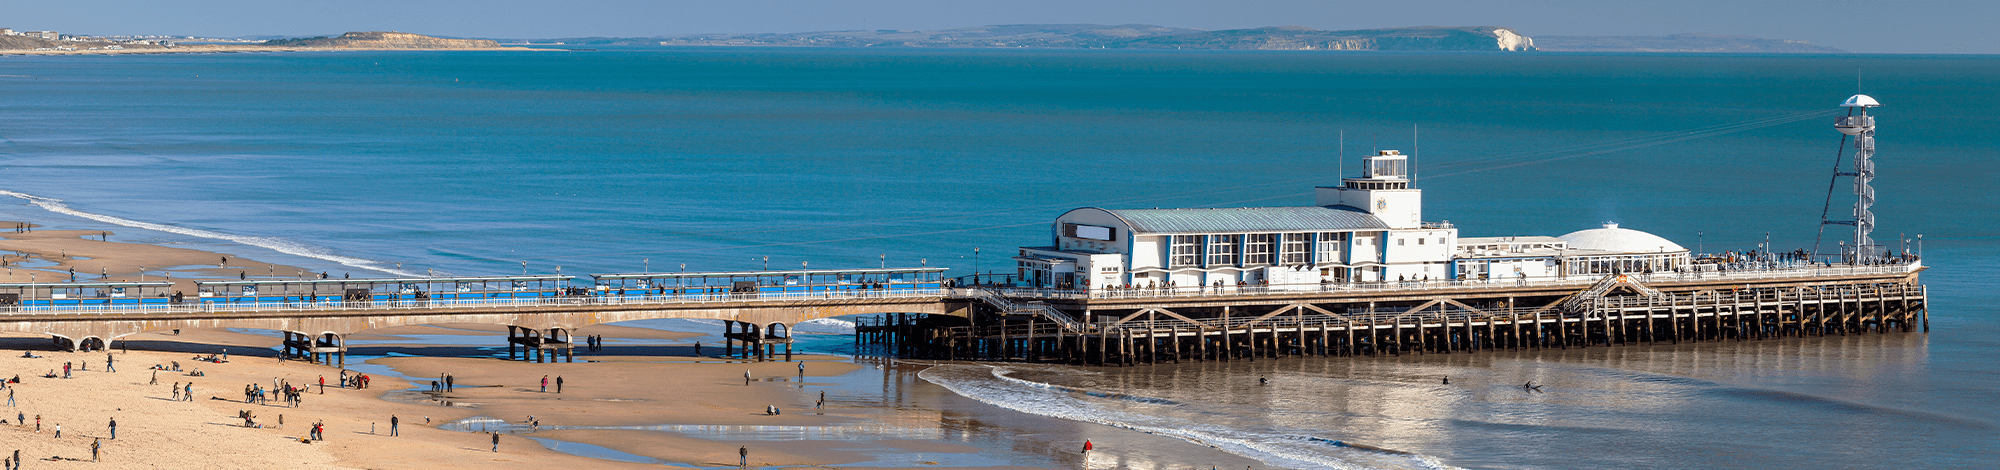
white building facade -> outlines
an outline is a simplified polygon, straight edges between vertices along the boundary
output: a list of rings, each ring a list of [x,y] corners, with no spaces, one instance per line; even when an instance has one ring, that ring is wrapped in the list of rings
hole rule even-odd
[[[1067,211],[1052,224],[1050,246],[1022,247],[1015,258],[1022,284],[1030,287],[1075,289],[1140,288],[1259,285],[1281,290],[1286,288],[1313,289],[1331,283],[1448,280],[1458,231],[1447,224],[1421,221],[1421,190],[1409,187],[1407,157],[1391,150],[1364,158],[1364,175],[1342,180],[1341,186],[1317,188],[1315,206],[1128,210],[1087,207]]]

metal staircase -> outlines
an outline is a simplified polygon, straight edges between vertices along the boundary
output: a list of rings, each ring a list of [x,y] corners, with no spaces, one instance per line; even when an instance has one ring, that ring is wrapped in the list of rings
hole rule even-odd
[[[1629,276],[1622,274],[1611,274],[1593,284],[1590,288],[1569,297],[1562,303],[1562,310],[1569,314],[1582,314],[1594,306],[1598,300],[1603,298],[1613,290],[1620,286],[1628,287],[1641,296],[1652,299],[1666,294],[1632,280]]]
[[[985,289],[975,288],[961,289],[969,297],[985,303],[1004,314],[1011,315],[1036,315],[1062,326],[1066,330],[1070,332],[1082,332],[1088,329],[1086,325],[1057,308],[1041,303],[1035,303],[1023,304],[1012,301]]]

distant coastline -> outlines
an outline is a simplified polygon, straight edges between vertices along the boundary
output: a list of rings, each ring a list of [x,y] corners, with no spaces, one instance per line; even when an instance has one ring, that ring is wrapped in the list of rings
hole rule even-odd
[[[111,55],[144,54],[291,52],[374,51],[519,51],[552,50],[515,46],[504,46],[492,40],[478,39],[448,39],[401,32],[350,32],[340,36],[285,39],[246,44],[176,44],[164,41],[121,41],[84,37],[67,37],[59,39],[48,39],[25,36],[0,36],[0,55]]]

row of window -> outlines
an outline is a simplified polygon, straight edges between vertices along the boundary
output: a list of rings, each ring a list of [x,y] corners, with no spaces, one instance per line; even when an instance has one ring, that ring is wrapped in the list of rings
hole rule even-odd
[[[1323,232],[1314,237],[1312,233],[1206,235],[1173,235],[1169,244],[1170,267],[1256,265],[1283,264],[1287,265],[1306,264],[1311,259],[1329,260],[1337,259],[1350,234],[1341,232]],[[1308,247],[1316,248],[1317,256],[1309,259]],[[1310,241],[1314,238],[1318,240],[1317,246]]]

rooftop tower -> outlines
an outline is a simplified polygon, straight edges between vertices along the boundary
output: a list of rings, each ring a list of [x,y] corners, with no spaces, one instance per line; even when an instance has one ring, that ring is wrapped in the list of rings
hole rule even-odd
[[[1363,158],[1363,174],[1358,177],[1343,178],[1341,187],[1318,187],[1315,192],[1315,204],[1322,206],[1349,206],[1376,216],[1392,229],[1419,228],[1421,224],[1421,190],[1412,188],[1410,183],[1408,157],[1397,150],[1383,150]]]

